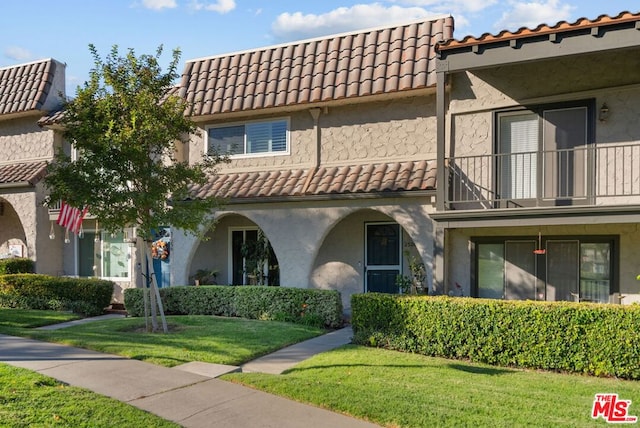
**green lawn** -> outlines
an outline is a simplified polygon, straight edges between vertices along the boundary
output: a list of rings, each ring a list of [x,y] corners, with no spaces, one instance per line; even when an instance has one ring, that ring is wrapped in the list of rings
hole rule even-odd
[[[292,344],[314,337],[324,332],[322,329],[290,323],[207,316],[171,316],[166,318],[171,329],[169,334],[144,332],[145,321],[141,318],[126,318],[92,322],[54,331],[40,331],[16,327],[19,312],[14,312],[14,317],[2,315],[6,310],[0,310],[0,333],[19,335],[41,340],[62,343],[70,345],[123,356],[169,367],[193,361],[237,365]],[[8,329],[2,318],[11,320]],[[31,327],[30,323],[26,317],[23,326]]]
[[[587,426],[607,425],[603,419],[593,420],[590,416],[595,393],[617,393],[621,399],[632,400],[629,415],[640,416],[640,382],[503,368],[349,345],[339,349],[318,355],[300,364],[285,374],[279,376],[253,373],[225,375],[223,379],[244,384],[280,395],[358,417],[387,427],[450,427]],[[145,323],[140,319],[125,319],[96,322],[56,331],[35,331],[25,327],[32,323],[26,315],[23,323],[15,312],[8,316],[0,309],[0,333],[8,329],[17,334],[76,345],[137,358],[169,366],[189,361],[202,361],[237,364],[291,343],[319,334],[319,330],[293,324],[202,316],[168,317],[172,332],[168,335],[142,333],[138,331]]]
[[[640,382],[541,372],[509,369],[351,345],[317,356],[298,365],[287,373],[278,376],[254,373],[224,375],[223,379],[243,384],[336,411],[345,413],[389,427],[585,427],[607,425],[602,418],[595,422],[590,416],[595,393],[616,392],[621,399],[632,400],[630,415],[640,416]]]
[[[4,308],[0,310],[0,331],[8,335],[12,329],[17,329],[34,328],[59,323],[65,322],[81,318],[79,315],[68,312],[37,310],[9,309]]]
[[[175,424],[131,406],[80,388],[68,386],[55,380],[27,370],[0,364],[0,426],[16,428],[25,427],[92,427],[180,427]]]

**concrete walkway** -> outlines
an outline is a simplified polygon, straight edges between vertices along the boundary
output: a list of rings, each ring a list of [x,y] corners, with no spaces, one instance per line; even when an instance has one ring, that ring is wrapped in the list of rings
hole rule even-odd
[[[172,368],[168,368],[112,355],[55,344],[4,335],[0,335],[0,362],[32,370],[74,386],[79,386],[130,404],[186,427],[223,427],[246,428],[262,427],[295,428],[302,426],[309,428],[331,427],[336,428],[376,427],[376,425],[270,394],[220,380],[214,378],[228,372],[242,370],[257,372],[280,373],[316,353],[326,351],[350,342],[352,333],[350,328],[345,328],[293,346],[245,364],[242,368],[195,362]]]

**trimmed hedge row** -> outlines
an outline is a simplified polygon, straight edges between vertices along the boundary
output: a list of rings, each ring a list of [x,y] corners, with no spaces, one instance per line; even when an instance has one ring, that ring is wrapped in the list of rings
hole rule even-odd
[[[560,302],[504,301],[469,298],[434,297],[424,296],[417,297],[370,293],[351,296],[354,343],[448,358],[464,359],[496,365],[582,373],[599,376],[640,379],[640,305],[631,306]]]
[[[10,258],[6,259],[0,259],[0,275],[10,274],[29,273],[34,273],[35,268],[35,264],[33,260],[26,258]]]
[[[339,291],[278,287],[252,286],[174,286],[160,289],[165,314],[182,315],[213,315],[293,322],[335,328],[342,325],[342,305]],[[143,289],[139,288],[126,289],[124,293],[125,306],[130,316],[144,316]]]
[[[37,274],[0,275],[0,307],[31,309],[69,310],[83,315],[90,316],[102,314],[111,301],[114,287],[114,282],[96,279],[80,278],[56,277]]]

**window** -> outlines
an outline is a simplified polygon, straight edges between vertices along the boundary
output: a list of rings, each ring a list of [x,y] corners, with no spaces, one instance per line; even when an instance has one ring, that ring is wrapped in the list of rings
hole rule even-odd
[[[601,237],[550,237],[541,241],[545,254],[538,254],[534,252],[540,244],[536,238],[518,238],[510,239],[502,238],[478,239],[475,243],[475,272],[477,297],[513,300],[582,301],[605,303],[610,302],[610,295],[615,292],[613,252],[617,245],[615,238]]]
[[[248,155],[281,154],[286,154],[289,150],[289,134],[288,130],[289,126],[288,120],[284,119],[279,120],[254,122],[229,126],[218,126],[208,128],[207,135],[207,153],[211,154],[215,152],[223,154],[226,153],[239,156]]]
[[[78,275],[82,277],[96,277],[107,278],[115,280],[129,280],[131,275],[130,250],[128,243],[123,242],[124,236],[122,232],[112,235],[106,232],[84,231],[84,238],[78,238]]]
[[[593,112],[593,101],[585,102],[549,106],[509,112],[501,112],[497,114],[497,161],[499,199],[506,201],[519,201],[517,205],[527,205],[526,200],[552,201],[562,206],[576,200],[584,199],[588,196],[589,184],[588,168],[589,154],[586,148],[592,140]]]
[[[254,228],[240,229],[234,228],[230,230],[230,237],[231,251],[229,263],[231,273],[229,279],[230,283],[236,285],[266,285],[275,286],[279,285],[279,268],[277,258],[271,245],[262,230]]]

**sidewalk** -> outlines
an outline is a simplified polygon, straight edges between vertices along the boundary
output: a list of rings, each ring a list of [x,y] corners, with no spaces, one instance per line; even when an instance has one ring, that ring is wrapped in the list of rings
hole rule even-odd
[[[0,334],[0,362],[32,370],[72,385],[81,387],[135,406],[186,427],[222,427],[245,428],[263,427],[296,428],[303,425],[307,428],[319,428],[324,427],[341,428],[376,427],[370,423],[270,394],[220,380],[214,378],[230,371],[239,371],[238,367],[194,362],[172,368],[168,368],[112,355],[61,345],[8,336]],[[298,344],[246,364],[241,369],[245,371],[279,373],[318,352],[323,352],[350,342],[352,333],[349,327]]]

